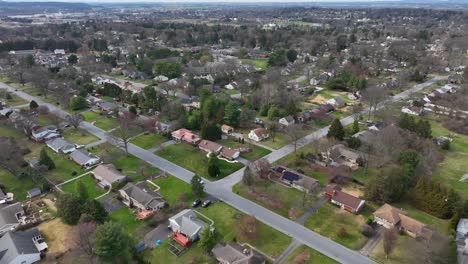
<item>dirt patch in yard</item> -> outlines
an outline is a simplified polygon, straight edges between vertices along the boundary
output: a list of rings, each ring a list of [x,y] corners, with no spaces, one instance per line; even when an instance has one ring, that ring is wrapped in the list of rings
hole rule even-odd
[[[314,97],[315,98],[309,100],[310,103],[317,104],[319,105],[325,103],[328,99],[322,96],[322,95],[318,95]]]
[[[72,227],[63,223],[60,218],[56,218],[56,219],[41,223],[38,227],[42,234],[46,237],[46,241],[49,247],[48,250],[48,254],[59,254],[68,251],[69,247],[67,245],[67,241],[69,233],[70,234]]]
[[[255,188],[253,188],[249,190],[249,193],[255,200],[260,201],[274,208],[283,208],[284,205],[282,201],[275,197],[270,196],[264,192],[260,191],[259,191]]]
[[[358,187],[354,185],[348,185],[350,186],[342,187],[343,191],[356,197],[360,197],[364,196],[363,190],[362,190]]]
[[[57,209],[55,205],[55,202],[48,198],[44,198],[42,201],[46,204],[48,208],[52,210],[53,212],[57,212]]]

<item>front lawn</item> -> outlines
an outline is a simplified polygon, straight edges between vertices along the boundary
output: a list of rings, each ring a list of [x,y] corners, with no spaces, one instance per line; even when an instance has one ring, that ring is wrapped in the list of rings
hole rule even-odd
[[[7,105],[12,107],[22,105],[29,104],[29,102],[23,99],[17,95],[12,93],[11,94],[11,99],[6,99],[6,103]]]
[[[127,207],[123,207],[113,212],[109,215],[111,221],[115,221],[121,223],[124,228],[125,231],[130,235],[131,235],[139,228],[143,226],[148,222],[146,221],[142,221],[137,219],[134,213]]]
[[[183,143],[178,144],[174,144],[166,147],[154,153],[157,155],[189,170],[201,176],[209,179],[214,180],[220,179],[242,168],[244,164],[238,163],[229,163],[222,160],[218,160],[219,167],[221,172],[218,178],[213,178],[208,176],[207,167],[208,158],[206,157],[206,153],[198,149],[198,147]]]
[[[169,176],[165,177],[160,177],[152,181],[160,187],[159,191],[163,198],[170,204],[168,205],[173,206],[177,204],[179,195],[183,193],[187,194],[187,204],[191,204],[195,199],[192,193],[191,185],[173,176]]]
[[[144,134],[132,139],[131,143],[135,144],[135,145],[147,150],[159,145],[167,141],[167,137],[164,136],[160,134],[147,133],[149,134]]]
[[[332,264],[339,263],[334,260],[330,258],[311,248],[304,245],[301,245],[301,246],[295,249],[286,259],[284,263],[288,264],[292,264],[296,263],[295,258],[307,260],[305,262],[301,262],[301,263],[306,264],[313,264],[317,263],[324,264]]]
[[[149,164],[145,162],[130,154],[128,156],[123,153],[120,155],[116,154],[119,156],[112,160],[112,162],[116,167],[117,169],[121,169],[123,174],[127,176],[137,176],[142,174],[148,176],[156,173],[160,170],[153,167]],[[110,155],[116,155],[115,153]]]
[[[100,139],[86,131],[81,129],[69,128],[63,134],[64,138],[75,144],[84,145],[86,145],[99,140]]]
[[[117,127],[118,126],[118,122],[116,118],[110,117],[105,117],[98,120],[94,123],[95,126],[100,128],[106,131],[110,130]]]
[[[84,121],[88,122],[92,122],[97,120],[103,117],[97,113],[96,113],[92,111],[88,111],[83,113],[82,114]]]
[[[216,233],[220,235],[218,238],[229,243],[235,240],[239,243],[248,243],[257,248],[261,251],[273,258],[278,257],[287,247],[291,243],[291,238],[275,229],[260,222],[258,222],[259,226],[259,230],[255,239],[251,240],[244,240],[236,234],[236,226],[238,226],[239,218],[244,214],[236,209],[222,202],[218,202],[206,208],[201,208],[200,211],[215,222]]]
[[[378,263],[393,264],[413,263],[417,263],[417,257],[411,250],[412,246],[410,245],[413,243],[422,243],[415,240],[415,239],[405,235],[400,235],[397,239],[395,247],[388,257],[386,257],[383,247],[383,239],[378,243],[371,253],[369,257],[378,262]]]
[[[106,192],[107,191],[97,186],[97,181],[93,178],[91,174],[89,174],[85,176],[74,181],[68,183],[59,187],[64,191],[73,194],[78,194],[77,192],[77,188],[78,182],[82,182],[86,188],[89,198],[92,199],[98,197]]]
[[[4,186],[2,189],[5,193],[10,192],[14,194],[14,198],[20,201],[26,200],[27,191],[36,187],[35,183],[34,183],[30,177],[26,177],[20,178],[16,177],[12,174],[4,169],[0,169],[0,184]]]
[[[247,148],[251,149],[251,152],[246,153],[242,153],[241,156],[242,157],[250,161],[253,161],[260,158],[265,156],[271,153],[271,151],[267,149],[251,144],[247,143],[241,144],[243,143],[238,142],[231,138],[230,139],[217,141],[219,142],[218,143],[224,146],[231,148]]]
[[[289,218],[289,210],[293,208],[298,210],[296,217],[300,216],[306,210],[312,206],[316,200],[316,194],[312,194],[304,195],[304,193],[296,189],[287,187],[270,181],[262,180],[256,184],[252,190],[240,182],[233,186],[232,191],[239,195],[273,211],[285,217]],[[255,189],[255,192],[251,191]]]
[[[436,122],[431,122],[432,129],[434,137],[439,136],[446,136],[450,134],[454,135],[453,141],[451,143],[450,150],[442,151],[444,155],[444,160],[438,164],[432,178],[449,186],[466,198],[468,198],[468,182],[461,182],[460,179],[466,174],[468,174],[468,166],[466,161],[468,160],[468,136],[467,136],[453,132],[445,128],[440,124]]]
[[[360,233],[360,226],[365,222],[365,218],[361,215],[357,215],[343,210],[327,202],[321,206],[319,210],[306,221],[305,226],[310,229],[339,243],[351,249],[356,250],[360,249],[366,243],[367,239],[365,236]]]

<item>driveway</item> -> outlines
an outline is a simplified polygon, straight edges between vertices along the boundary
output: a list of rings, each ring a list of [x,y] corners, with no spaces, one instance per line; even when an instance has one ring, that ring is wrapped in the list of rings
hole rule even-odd
[[[169,238],[172,233],[172,231],[168,228],[169,222],[165,221],[149,232],[145,235],[143,240],[148,247],[152,249],[156,247],[155,243],[159,240],[162,242],[167,239]]]
[[[121,202],[121,201],[117,199],[118,194],[116,193],[110,193],[110,194],[100,201],[104,208],[109,214],[124,207],[126,206]]]

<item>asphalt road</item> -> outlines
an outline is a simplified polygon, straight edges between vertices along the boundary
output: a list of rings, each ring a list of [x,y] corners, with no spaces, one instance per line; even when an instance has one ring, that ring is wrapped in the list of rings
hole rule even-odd
[[[275,213],[232,192],[231,187],[236,183],[240,181],[243,173],[243,168],[219,181],[211,182],[205,179],[205,186],[208,193],[220,199],[230,205],[245,213],[253,215],[259,220],[302,243],[341,263],[359,264],[374,263],[374,262],[356,251],[351,250],[331,240],[316,233],[297,223]],[[129,152],[135,156],[175,176],[184,181],[189,183],[194,173],[183,168],[148,151],[129,143]],[[47,103],[40,99],[25,93],[3,83],[0,83],[0,88],[4,88],[28,101],[34,100],[41,105],[47,105],[51,111],[57,113],[60,117],[64,118],[69,114],[55,105]],[[389,99],[388,101],[378,106],[380,108],[384,107],[387,103],[400,101],[442,79],[447,77],[442,75],[422,84],[417,85],[410,89]],[[297,145],[298,149],[326,135],[329,127],[325,127],[314,132],[299,140]],[[294,151],[294,144],[289,144],[273,152],[266,156],[269,161],[273,162],[283,157],[288,155]],[[94,126],[87,122],[82,122],[80,127],[95,135],[101,139],[106,139],[106,132],[101,129]],[[344,125],[350,124],[354,121],[354,117],[350,116],[341,120]]]

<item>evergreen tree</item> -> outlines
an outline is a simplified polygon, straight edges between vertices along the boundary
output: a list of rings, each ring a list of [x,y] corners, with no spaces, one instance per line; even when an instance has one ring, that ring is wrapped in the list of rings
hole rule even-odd
[[[115,259],[115,257],[122,256],[128,253],[129,245],[130,238],[124,230],[119,223],[113,221],[109,221],[97,227],[95,232],[93,236],[94,247],[93,248],[93,252],[104,259],[109,260]]]
[[[237,103],[234,102],[230,102],[226,105],[224,113],[224,122],[229,125],[235,127],[237,127],[239,124],[240,113],[239,106]]]
[[[220,169],[218,164],[218,160],[215,154],[213,153],[211,153],[208,162],[208,174],[209,176],[214,178],[219,176],[220,172]]]
[[[39,164],[45,166],[48,170],[52,170],[55,169],[55,164],[53,160],[50,157],[47,152],[45,148],[43,148],[40,153],[39,162]]]
[[[270,107],[268,111],[268,118],[271,120],[273,120],[279,117],[279,109],[274,105]]]
[[[208,226],[204,228],[200,234],[200,240],[198,243],[200,248],[205,252],[209,252],[213,249],[217,242],[216,243],[216,238],[214,232],[211,231],[209,226]]]
[[[201,131],[201,137],[204,139],[215,141],[221,139],[222,133],[222,132],[219,126],[213,123],[206,123],[202,126]]]
[[[105,222],[107,220],[108,214],[104,207],[97,201],[93,199],[86,202],[83,209],[83,214],[90,216],[91,220],[101,224]]]
[[[296,113],[300,111],[301,110],[296,107],[296,103],[293,100],[289,100],[284,109],[285,113],[285,115],[295,115]]]
[[[193,193],[196,197],[200,197],[203,195],[204,191],[204,187],[202,183],[201,182],[202,179],[197,175],[194,175],[191,180],[192,191]]]
[[[262,105],[260,108],[259,113],[260,116],[265,117],[268,115],[269,107],[269,106],[265,104],[266,105]]]
[[[359,122],[357,118],[356,118],[353,123],[352,132],[353,135],[359,132],[360,130],[359,126]]]
[[[74,225],[77,224],[80,218],[81,214],[81,208],[82,210],[80,199],[75,196],[71,194],[65,193],[66,194],[61,194],[58,198],[56,204],[57,210],[57,214],[61,217],[63,222],[70,225]]]
[[[88,191],[85,186],[83,182],[81,180],[77,180],[76,183],[75,187],[77,195],[77,196],[80,200],[83,205],[88,199],[89,197]]]
[[[32,100],[29,105],[31,111],[32,110],[36,110],[39,106],[36,101]]]
[[[345,136],[345,131],[339,119],[337,117],[332,123],[327,134],[327,137],[331,137],[335,138],[339,140],[343,140]]]

